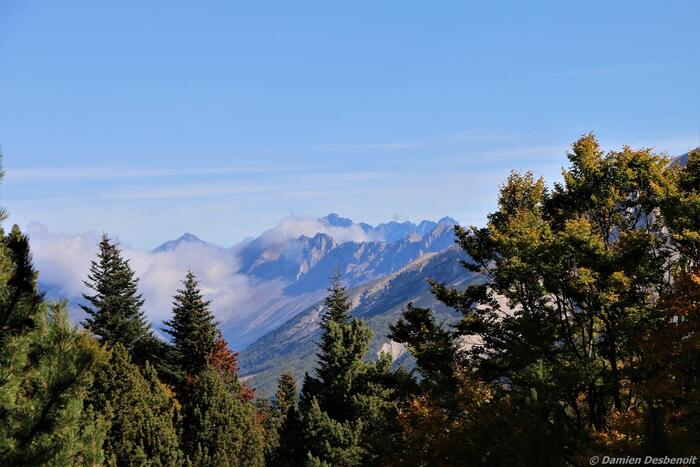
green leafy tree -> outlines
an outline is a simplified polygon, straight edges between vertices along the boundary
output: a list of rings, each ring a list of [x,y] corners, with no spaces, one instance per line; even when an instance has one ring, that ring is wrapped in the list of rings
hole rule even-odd
[[[176,403],[170,390],[159,381],[153,367],[147,362],[142,372],[138,366],[131,363],[129,354],[120,343],[111,349],[109,360],[98,368],[88,401],[94,410],[102,416],[108,428],[104,449],[108,465],[144,465],[163,466],[180,465],[184,459],[179,447],[179,440],[174,424],[176,413]]]
[[[435,421],[421,415],[426,407],[445,416],[442,425],[458,424],[454,431],[478,429],[469,423],[485,406],[509,428],[504,432],[493,426],[494,435],[469,452],[488,464],[501,463],[496,456],[518,446],[521,465],[556,465],[575,463],[605,448],[639,453],[659,451],[659,442],[621,442],[628,424],[639,423],[638,413],[649,413],[640,382],[648,380],[647,369],[639,365],[658,331],[679,320],[664,311],[664,299],[673,291],[676,254],[662,208],[675,185],[666,160],[646,150],[623,149],[604,154],[593,135],[585,135],[573,145],[569,157],[572,166],[563,172],[564,182],[550,190],[530,173],[513,173],[501,189],[497,211],[489,215],[487,227],[455,228],[458,243],[470,257],[463,265],[483,278],[459,291],[434,282],[433,291],[439,300],[463,314],[460,324],[444,331],[436,327],[430,311],[408,308],[402,320],[393,327],[393,338],[406,344],[416,357],[419,370],[428,381],[422,382],[423,391],[406,420]],[[456,438],[435,437],[425,451],[444,452],[440,442],[455,443]],[[422,432],[419,426],[408,424],[408,435]],[[489,391],[465,391],[486,384]]]
[[[80,306],[88,316],[83,322],[83,326],[95,335],[100,342],[110,347],[118,343],[122,345],[136,357],[145,362],[149,355],[143,355],[140,349],[150,347],[154,339],[145,318],[143,308],[144,300],[138,292],[138,280],[128,261],[123,258],[119,246],[104,234],[99,244],[97,260],[92,261],[88,278],[85,284],[94,294],[83,294],[86,304]]]

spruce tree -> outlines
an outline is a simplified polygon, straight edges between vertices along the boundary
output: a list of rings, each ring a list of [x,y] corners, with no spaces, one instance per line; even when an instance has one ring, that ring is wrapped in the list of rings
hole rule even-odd
[[[118,245],[107,236],[103,234],[96,260],[92,261],[88,278],[85,285],[95,293],[82,295],[87,304],[80,305],[88,316],[83,322],[83,326],[97,336],[101,343],[111,347],[120,342],[130,353],[142,346],[147,346],[149,340],[153,338],[142,309],[144,301],[138,290],[138,280],[128,261],[124,259]]]
[[[209,308],[210,302],[204,299],[200,289],[193,273],[189,270],[183,283],[184,288],[178,290],[174,298],[173,318],[164,323],[167,327],[162,330],[172,336],[171,363],[178,379],[181,380],[188,375],[195,375],[205,369],[209,358],[215,347],[217,332],[215,319]]]
[[[340,278],[340,273],[336,270],[331,280],[331,284],[328,290],[328,294],[324,301],[325,311],[321,317],[321,328],[327,333],[328,322],[345,323],[349,318],[349,304],[347,295],[344,288],[341,283]]]
[[[363,358],[368,349],[368,345],[371,339],[371,333],[364,321],[349,318],[350,312],[350,304],[344,288],[340,283],[337,273],[333,278],[325,304],[325,309],[321,319],[321,340],[319,344],[318,360],[315,377],[306,376],[302,393],[303,404],[310,402],[310,398],[317,398],[322,409],[329,412],[330,416],[342,421],[353,417],[353,407],[350,400],[352,396],[356,379],[365,369]]]
[[[222,378],[220,372],[210,367],[205,367],[194,376],[191,382],[186,388],[186,402],[183,408],[183,420],[182,447],[191,465],[216,467],[225,465],[248,466],[260,466],[264,464],[264,444],[262,432],[256,418],[256,413],[251,403],[242,401],[233,395]]]
[[[182,463],[183,459],[174,423],[176,415],[175,410],[176,403],[170,390],[159,381],[153,367],[147,362],[143,370],[131,363],[129,354],[120,343],[111,349],[109,360],[98,368],[88,401],[90,407],[104,419],[107,429],[104,451],[108,465],[137,465],[174,466]]]
[[[269,436],[267,457],[268,465],[282,467],[300,465],[305,459],[306,452],[301,449],[302,445],[300,435],[301,423],[296,405],[297,401],[297,388],[295,379],[292,373],[287,371],[280,376],[276,393],[268,414],[268,420],[267,429],[272,432]]]
[[[306,457],[306,461],[312,465],[351,465],[377,463],[378,454],[367,436],[372,432],[370,425],[376,422],[379,415],[384,413],[391,391],[383,385],[381,379],[388,372],[387,359],[382,357],[382,363],[377,366],[370,365],[363,360],[371,338],[371,332],[364,321],[350,318],[350,303],[337,274],[333,278],[325,304],[325,311],[320,323],[321,331],[317,365],[315,376],[305,375],[300,402],[300,410],[302,417],[302,444]]]

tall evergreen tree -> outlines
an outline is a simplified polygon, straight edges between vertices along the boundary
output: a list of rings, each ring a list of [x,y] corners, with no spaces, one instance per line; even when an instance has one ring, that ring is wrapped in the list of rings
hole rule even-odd
[[[371,332],[363,321],[355,319],[350,320],[350,303],[336,273],[329,288],[329,294],[325,300],[325,309],[320,321],[321,333],[315,376],[306,375],[302,389],[301,403],[303,408],[307,408],[312,398],[317,398],[322,409],[329,412],[332,417],[342,420],[352,418],[353,408],[350,402],[353,392],[353,384],[364,369],[363,358],[371,338]]]
[[[171,392],[158,380],[154,368],[147,362],[143,370],[130,362],[130,355],[120,343],[111,349],[109,360],[98,367],[88,402],[95,412],[101,415],[106,423],[107,429],[104,451],[108,465],[137,465],[174,466],[183,463],[183,457],[174,423],[176,415],[175,410],[176,403]]]
[[[27,237],[15,226],[9,235],[0,232],[0,465],[97,465],[103,460],[101,448],[104,431],[92,413],[83,410],[83,401],[92,379],[92,369],[102,354],[95,341],[84,333],[78,331],[69,323],[65,303],[44,304],[36,289],[37,275],[33,267]]]
[[[152,336],[142,309],[144,301],[138,290],[138,280],[128,261],[123,258],[118,245],[107,236],[103,234],[96,260],[92,261],[88,278],[85,285],[95,293],[82,295],[87,303],[80,306],[88,316],[83,322],[83,326],[97,336],[101,343],[111,346],[119,343],[132,352],[141,346],[145,346]]]
[[[248,466],[260,466],[264,464],[264,445],[263,436],[252,404],[241,400],[232,394],[218,371],[210,367],[205,367],[194,376],[191,383],[186,388],[186,403],[183,407],[183,423],[182,446],[191,465],[216,467],[225,465]]]
[[[331,284],[328,290],[328,294],[324,300],[325,310],[321,318],[321,326],[324,333],[327,333],[328,322],[333,322],[343,324],[350,318],[349,309],[350,307],[345,289],[342,285],[340,279],[340,273],[336,270],[331,280]]]
[[[297,388],[295,378],[291,372],[283,372],[279,379],[278,386],[271,409],[267,415],[267,429],[271,432],[268,438],[268,447],[266,455],[268,465],[283,467],[299,465],[304,462],[306,453],[302,449],[302,444],[300,436],[301,425],[297,406]]]
[[[337,274],[333,278],[325,304],[325,310],[320,323],[321,331],[317,365],[315,376],[305,375],[300,402],[300,410],[302,417],[303,446],[306,451],[307,462],[313,465],[352,465],[377,463],[378,452],[373,448],[377,446],[369,440],[372,429],[371,425],[384,415],[392,393],[383,380],[388,374],[391,361],[385,356],[379,363],[372,365],[363,361],[371,338],[371,332],[364,321],[350,318],[350,303]]]
[[[181,433],[181,447],[191,465],[213,466],[224,465],[263,465],[264,445],[263,434],[252,402],[253,391],[238,380],[236,354],[230,350],[219,330],[209,307],[211,303],[204,299],[193,272],[189,271],[174,299],[173,318],[165,323],[164,331],[173,337],[169,358],[182,408]]]
[[[173,318],[164,323],[167,327],[162,330],[172,336],[171,361],[179,379],[183,379],[187,375],[195,375],[207,367],[208,360],[215,347],[217,332],[215,319],[209,308],[210,302],[204,299],[193,272],[189,270],[183,283],[184,288],[178,290],[174,298]]]

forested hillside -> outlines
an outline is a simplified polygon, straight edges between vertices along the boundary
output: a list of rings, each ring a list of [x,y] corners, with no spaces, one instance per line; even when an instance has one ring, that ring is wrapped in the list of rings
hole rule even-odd
[[[454,226],[455,247],[386,266],[388,274],[367,283],[354,283],[338,271],[330,277],[323,303],[316,303],[250,347],[242,358],[230,349],[195,274],[183,271],[181,287],[173,292],[172,315],[158,331],[169,338],[164,342],[147,323],[137,275],[117,242],[105,234],[89,270],[84,272],[87,289],[81,303],[86,317],[80,324],[68,321],[65,302],[47,301],[40,291],[31,253],[31,240],[16,226],[0,233],[0,465],[385,466],[549,466],[588,465],[592,456],[697,456],[700,422],[700,150],[688,153],[679,165],[647,149],[629,148],[604,152],[591,133],[572,144],[562,181],[549,186],[531,173],[512,172],[501,186],[497,207],[484,226]],[[256,380],[267,389],[276,378],[277,388],[256,393]],[[328,248],[324,238],[317,238],[319,252]],[[318,271],[333,273],[333,262]],[[375,270],[384,268],[378,254]]]

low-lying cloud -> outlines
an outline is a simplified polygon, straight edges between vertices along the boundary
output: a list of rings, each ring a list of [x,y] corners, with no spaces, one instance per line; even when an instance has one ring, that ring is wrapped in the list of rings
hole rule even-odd
[[[139,289],[146,301],[145,308],[149,321],[159,323],[171,317],[172,297],[181,286],[187,271],[191,269],[199,281],[203,293],[207,299],[212,301],[211,308],[217,319],[224,321],[236,316],[237,306],[253,295],[255,289],[247,276],[238,273],[238,258],[230,251],[205,243],[182,243],[172,250],[157,252],[138,250],[122,245],[122,255],[128,259],[140,280]],[[31,223],[26,231],[30,239],[35,264],[40,273],[39,283],[49,292],[50,297],[70,299],[73,304],[81,303],[81,294],[89,291],[83,282],[87,277],[90,263],[95,257],[100,235],[95,233],[71,234],[52,232],[41,224]]]
[[[364,231],[361,226],[354,224],[346,227],[330,225],[322,220],[316,219],[310,217],[294,216],[289,216],[280,220],[277,226],[263,233],[261,239],[268,243],[273,244],[283,243],[288,240],[299,238],[302,235],[312,237],[318,233],[323,233],[329,235],[338,243],[351,242],[359,242],[380,240],[377,236]]]
[[[244,253],[246,243],[227,249],[203,242],[185,242],[177,243],[174,248],[163,251],[147,251],[133,248],[121,243],[123,257],[127,258],[139,279],[139,291],[146,301],[144,308],[148,319],[157,329],[163,321],[171,318],[173,296],[182,286],[182,281],[189,269],[196,275],[205,298],[211,301],[211,310],[220,322],[236,322],[253,319],[262,304],[267,303],[272,296],[281,292],[280,284],[262,283],[240,272],[240,255]],[[83,303],[82,293],[91,293],[85,284],[91,262],[95,259],[101,234],[96,232],[70,234],[53,231],[43,224],[30,223],[25,231],[29,235],[35,265],[40,274],[39,283],[49,298],[70,299],[72,316],[79,319],[83,316],[77,304]],[[337,242],[377,240],[376,233],[366,232],[358,225],[334,226],[325,221],[308,217],[290,216],[281,220],[277,226],[265,232],[261,237],[263,249],[271,246],[275,251],[290,248],[287,242],[303,235],[311,237],[320,232],[330,235]],[[263,254],[259,251],[253,254]]]

